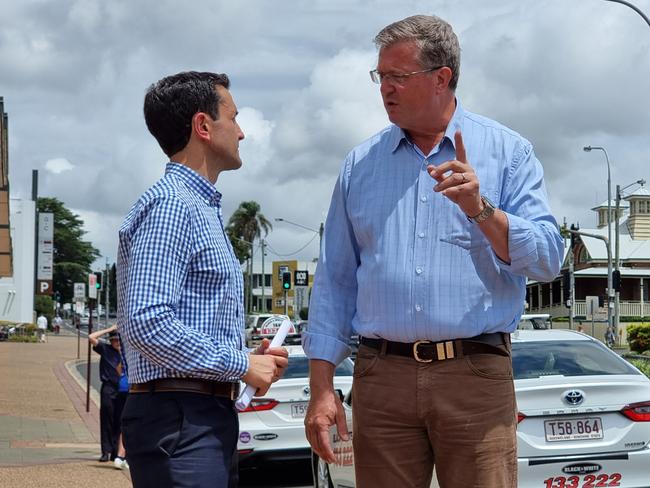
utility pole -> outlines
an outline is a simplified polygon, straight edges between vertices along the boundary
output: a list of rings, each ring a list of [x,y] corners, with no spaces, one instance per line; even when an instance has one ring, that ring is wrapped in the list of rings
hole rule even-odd
[[[86,412],[89,412],[90,396],[91,369],[91,344],[88,340],[87,351],[87,368],[86,395]],[[88,299],[89,306],[89,313],[88,336],[93,333],[93,305],[94,299],[90,298]]]
[[[34,294],[38,293],[38,236],[39,222],[37,201],[38,199],[38,170],[32,170],[32,200],[34,201],[35,209],[35,217],[34,221],[35,223],[34,246],[34,267],[33,284]]]
[[[573,233],[570,235],[570,239],[569,266],[569,289],[570,311],[569,320],[570,330],[574,330],[575,304],[575,286],[574,263],[574,258],[575,236]],[[571,230],[577,231],[578,227],[571,223]]]
[[[261,254],[262,266],[262,304],[261,309],[262,313],[266,313],[266,309],[265,286],[265,239],[261,237],[261,250],[262,256]]]
[[[103,280],[105,284],[105,327],[108,327],[109,319],[109,304],[110,286],[109,273],[110,275],[109,261],[107,256],[106,261],[106,266],[105,279]]]

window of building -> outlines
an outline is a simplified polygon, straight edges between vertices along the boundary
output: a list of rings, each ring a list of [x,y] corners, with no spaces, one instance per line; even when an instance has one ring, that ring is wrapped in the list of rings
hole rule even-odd
[[[646,210],[646,205],[648,202],[643,201],[639,201],[639,211],[638,213],[642,214],[647,213]]]
[[[635,201],[631,201],[630,204],[630,215],[634,215],[636,212],[636,203]]]

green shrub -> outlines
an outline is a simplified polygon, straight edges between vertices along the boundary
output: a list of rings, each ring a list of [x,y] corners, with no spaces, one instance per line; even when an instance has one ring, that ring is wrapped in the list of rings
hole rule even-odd
[[[633,324],[627,327],[628,344],[629,344],[631,351],[638,353],[642,353],[650,348],[650,324],[644,324]]]
[[[630,362],[631,363],[647,376],[650,377],[650,362],[648,361],[637,359],[631,359]]]
[[[39,342],[39,338],[37,336],[33,335],[13,335],[8,338],[9,342],[33,343],[35,343]]]

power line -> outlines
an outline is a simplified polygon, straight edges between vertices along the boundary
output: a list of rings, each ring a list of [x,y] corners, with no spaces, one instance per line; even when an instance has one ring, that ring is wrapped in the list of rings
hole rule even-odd
[[[297,254],[303,250],[310,245],[317,236],[318,238],[318,234],[315,234],[306,244],[299,249],[291,253],[285,254],[281,254],[275,251],[270,244],[267,243],[266,247],[268,248],[271,253],[279,257],[288,257]]]

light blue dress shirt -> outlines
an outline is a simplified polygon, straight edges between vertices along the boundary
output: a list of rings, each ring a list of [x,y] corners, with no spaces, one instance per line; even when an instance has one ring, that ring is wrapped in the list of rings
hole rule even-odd
[[[157,378],[186,377],[236,382],[248,369],[248,351],[244,345],[243,280],[239,263],[225,234],[220,203],[221,195],[209,181],[186,166],[173,162],[168,164],[164,177],[143,194],[131,210],[120,229],[117,269],[118,305],[118,327],[124,347],[129,383],[143,383]]]
[[[456,110],[440,143],[426,156],[406,136],[403,130],[392,124],[352,150],[344,161],[333,194],[325,228],[323,243],[310,304],[309,330],[304,335],[304,348],[310,359],[323,359],[337,364],[349,354],[349,337],[354,333],[366,337],[408,342],[424,339],[439,341],[514,330],[524,305],[526,277],[541,281],[552,281],[559,273],[563,247],[557,224],[550,212],[543,179],[543,170],[529,142],[513,131],[487,118],[465,111],[457,100]],[[437,165],[455,158],[454,135],[459,129],[462,133],[468,159],[479,179],[481,192],[506,214],[509,222],[508,242],[511,262],[507,264],[497,257],[477,224],[469,222],[459,206],[432,188],[436,183],[425,170],[429,164]]]

